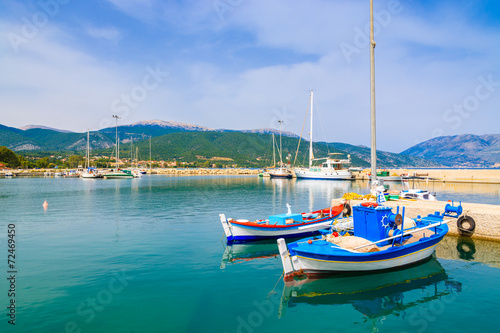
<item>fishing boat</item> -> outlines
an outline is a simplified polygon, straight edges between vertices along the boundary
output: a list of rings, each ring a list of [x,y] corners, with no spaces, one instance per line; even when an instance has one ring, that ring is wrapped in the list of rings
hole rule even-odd
[[[415,200],[432,201],[436,201],[436,193],[432,191],[432,193],[427,190],[420,189],[415,187],[415,180],[425,180],[428,185],[429,180],[436,180],[433,178],[417,176],[407,176],[402,178],[402,185],[403,189],[400,193],[400,198],[403,199]],[[412,180],[412,188],[409,187],[409,180]]]
[[[401,181],[402,179],[402,177],[397,175],[398,174],[392,174],[392,176],[388,170],[382,170],[377,172],[377,179],[382,180],[385,182],[397,181]],[[368,174],[370,181],[371,179],[371,173]]]
[[[349,231],[338,231],[333,228],[333,232],[317,237],[311,237],[286,245],[284,239],[278,239],[278,244],[285,273],[285,279],[292,279],[296,275],[314,276],[320,274],[347,272],[370,272],[403,267],[428,259],[433,253],[438,244],[448,232],[448,223],[454,218],[458,218],[463,211],[461,204],[457,206],[447,204],[443,213],[436,212],[425,217],[405,220],[403,206],[403,215],[399,214],[399,206],[395,215],[391,208],[367,202],[353,206],[353,229]]]
[[[448,222],[455,218],[459,218],[463,211],[461,204],[457,206],[447,204],[443,213],[436,212],[425,217],[418,217],[414,219],[405,219],[405,207],[400,215],[398,206],[395,214],[391,208],[372,202],[364,202],[353,207],[353,230],[340,230],[333,226],[330,232],[318,237],[310,237],[287,245],[282,237],[277,240],[284,271],[284,279],[289,280],[298,275],[311,276],[343,272],[365,273],[404,267],[428,259],[434,252],[437,245],[448,232]],[[373,38],[373,0],[370,3],[371,112],[371,158],[372,190],[378,190],[376,166],[375,86],[374,55],[375,42]]]
[[[278,168],[273,169],[267,172],[269,173],[270,178],[279,178],[288,179],[293,178],[293,172],[284,164],[280,164],[280,167]],[[264,173],[263,176],[264,178]]]
[[[334,155],[342,155],[339,153],[330,153],[328,157],[320,158],[314,158],[313,149],[313,89],[310,92],[310,105],[311,115],[310,119],[309,158],[309,167],[305,168],[295,167],[293,170],[298,179],[312,179],[335,180],[351,180],[353,177],[351,170],[345,168],[344,165],[351,165],[350,154],[347,159],[334,158]],[[313,166],[313,161],[323,161],[320,166]]]
[[[252,221],[245,219],[240,219],[226,218],[225,214],[220,214],[220,219],[228,243],[235,242],[242,242],[269,239],[285,238],[302,237],[317,234],[320,229],[329,228],[333,221],[341,215],[344,209],[348,210],[347,206],[343,204],[339,204],[331,207],[308,213],[292,213],[289,204],[287,213],[271,216],[267,219]]]
[[[115,167],[114,171],[104,174],[104,178],[109,179],[129,179],[134,178],[134,176],[130,170],[120,170],[119,167],[119,141],[117,127],[117,122],[120,117],[121,119],[121,117],[117,115],[113,115],[113,119],[114,117],[116,121],[116,160]]]

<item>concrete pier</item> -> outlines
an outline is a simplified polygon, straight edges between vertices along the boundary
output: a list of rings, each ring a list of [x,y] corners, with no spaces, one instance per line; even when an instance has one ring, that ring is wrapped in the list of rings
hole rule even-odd
[[[500,206],[496,205],[469,203],[462,203],[463,213],[473,218],[476,225],[474,233],[471,238],[476,239],[480,239],[496,241],[500,241]],[[432,202],[422,201],[396,200],[398,201],[387,201],[384,205],[394,208],[394,213],[397,206],[400,206],[400,214],[402,208],[405,207],[405,217],[416,218],[419,214],[421,218],[437,211],[444,212],[445,205],[449,202],[439,201]],[[448,223],[449,229],[448,235],[461,236],[455,221]],[[362,202],[361,200],[351,200],[351,205]]]
[[[469,183],[479,183],[500,184],[500,169],[387,169],[390,173],[390,175],[407,175],[412,176],[414,175],[433,178],[438,182]],[[369,178],[368,174],[370,170],[365,168],[364,170],[356,174],[356,179],[363,180],[368,180]]]

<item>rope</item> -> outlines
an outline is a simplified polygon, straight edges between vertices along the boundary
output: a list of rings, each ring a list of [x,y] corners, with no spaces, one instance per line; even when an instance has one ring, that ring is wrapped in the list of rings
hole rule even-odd
[[[283,271],[277,282],[273,288],[268,294],[268,299],[271,295],[271,294],[275,293],[274,291],[278,284],[281,280],[284,275],[284,271]]]

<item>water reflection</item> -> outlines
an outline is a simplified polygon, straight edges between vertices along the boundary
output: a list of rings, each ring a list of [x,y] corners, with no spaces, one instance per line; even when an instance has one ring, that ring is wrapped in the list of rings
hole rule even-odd
[[[439,258],[457,260],[463,260],[479,262],[494,267],[500,268],[500,259],[498,255],[500,252],[500,243],[495,241],[489,241],[477,239],[473,239],[466,237],[446,236],[436,249],[436,256]]]
[[[358,311],[368,318],[373,319],[392,315],[405,317],[408,309],[436,300],[453,293],[460,293],[462,289],[462,284],[449,278],[445,270],[435,258],[431,257],[428,262],[408,268],[389,272],[358,276],[338,275],[333,277],[315,280],[307,279],[300,281],[285,282],[280,304],[279,317],[285,316],[287,308],[297,306],[301,304],[318,305],[335,305],[350,304]]]
[[[262,241],[243,244],[233,244],[225,247],[225,250],[222,257],[220,269],[224,269],[227,264],[235,264],[257,259],[265,259],[278,257],[279,253],[277,244],[275,240],[271,240],[269,241]]]

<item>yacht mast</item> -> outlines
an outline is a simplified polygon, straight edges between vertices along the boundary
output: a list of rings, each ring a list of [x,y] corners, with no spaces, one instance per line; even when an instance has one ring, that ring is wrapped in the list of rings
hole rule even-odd
[[[89,130],[88,128],[87,139],[87,148],[86,165],[87,170],[90,167],[89,156],[90,155],[89,150],[90,149],[89,146]]]
[[[284,166],[283,165],[282,158],[282,141],[281,126],[283,122],[282,120],[278,120],[279,125],[280,141],[280,147],[279,151],[280,159],[280,167]]]
[[[273,145],[273,168],[275,168],[276,164],[275,149],[275,138],[274,133],[272,133]]]
[[[115,172],[119,171],[118,170],[119,152],[119,143],[118,136],[117,125],[118,119],[122,118],[121,117],[117,115],[113,115],[113,118],[115,118],[116,128],[116,155]]]
[[[309,168],[313,167],[312,166],[312,162],[314,158],[313,151],[313,91],[311,88],[310,95],[310,106],[311,110],[310,125],[310,142],[309,161]]]
[[[377,185],[376,151],[376,123],[375,100],[375,74],[374,51],[376,44],[374,40],[374,31],[373,8],[373,0],[370,0],[370,64],[371,76],[370,74],[371,82],[371,173],[372,187]]]

